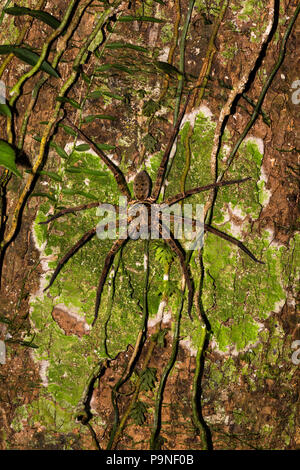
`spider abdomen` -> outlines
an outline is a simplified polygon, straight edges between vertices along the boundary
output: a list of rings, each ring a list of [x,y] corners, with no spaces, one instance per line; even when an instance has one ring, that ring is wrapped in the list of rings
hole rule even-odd
[[[151,190],[152,182],[150,177],[147,172],[144,170],[140,172],[139,172],[135,177],[133,185],[133,189],[135,197],[138,200],[144,200],[149,197]]]

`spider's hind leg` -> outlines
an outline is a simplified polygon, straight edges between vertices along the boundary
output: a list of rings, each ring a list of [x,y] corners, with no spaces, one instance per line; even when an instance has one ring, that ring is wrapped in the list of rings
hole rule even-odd
[[[186,262],[185,253],[178,240],[175,240],[173,235],[170,231],[170,238],[165,238],[165,241],[178,258],[179,259],[182,270],[188,290],[188,314],[190,319],[193,320],[191,313],[192,309],[194,293],[194,287],[192,278],[190,272],[189,268]]]
[[[119,239],[115,241],[113,245],[105,259],[104,264],[98,286],[96,297],[94,319],[92,323],[93,327],[98,317],[98,313],[100,305],[101,298],[104,286],[108,273],[113,262],[115,256],[119,250],[128,240],[128,238],[124,238],[126,239]]]
[[[260,264],[265,264],[264,262],[256,258],[252,252],[244,245],[244,243],[225,233],[207,224],[204,224],[204,230],[214,234],[215,235],[225,240],[226,240],[235,245],[239,248],[245,253],[254,261]]]

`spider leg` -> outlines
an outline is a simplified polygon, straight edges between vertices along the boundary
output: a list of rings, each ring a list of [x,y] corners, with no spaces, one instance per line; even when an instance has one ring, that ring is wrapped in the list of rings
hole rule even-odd
[[[170,230],[170,238],[164,238],[164,240],[179,259],[182,270],[188,290],[188,314],[191,320],[193,321],[191,314],[192,306],[193,302],[194,290],[193,284],[188,266],[185,260],[185,253],[182,247],[178,241],[174,239],[172,232]],[[160,224],[161,233],[162,231],[162,224]]]
[[[113,245],[105,259],[104,264],[100,278],[97,291],[96,298],[94,318],[92,324],[93,327],[98,317],[98,313],[100,305],[101,297],[106,279],[111,266],[113,262],[115,256],[121,247],[128,241],[128,237],[124,239],[119,239],[115,241]]]
[[[206,191],[210,189],[229,185],[238,184],[242,183],[252,178],[248,177],[246,178],[234,180],[224,181],[214,183],[204,186],[194,188],[177,194],[166,199],[163,203],[168,205],[169,206],[186,198],[194,194],[198,194],[198,193]]]
[[[97,146],[92,140],[76,126],[66,117],[66,122],[67,120],[69,126],[84,140],[85,140],[94,151],[101,159],[107,166],[111,171],[121,192],[131,201],[131,195],[125,178],[123,173],[117,165],[115,165],[113,161],[100,149]]]
[[[171,151],[176,138],[179,131],[182,120],[186,111],[190,96],[190,94],[188,94],[185,104],[180,114],[172,132],[168,143],[165,151],[162,158],[157,174],[156,180],[154,186],[151,197],[149,198],[151,202],[155,202],[158,198],[161,190],[168,163],[169,157]]]
[[[231,243],[237,246],[243,251],[253,260],[258,263],[262,264],[266,264],[262,261],[257,259],[251,252],[242,242],[227,234],[209,225],[205,224],[204,225],[204,230],[214,234],[215,235],[230,242]]]
[[[254,261],[261,264],[266,264],[262,261],[257,259],[252,253],[244,244],[244,243],[231,236],[226,233],[221,231],[218,229],[207,224],[204,224],[204,230],[213,234],[223,239],[228,241],[233,244],[239,248],[245,253]],[[173,214],[170,214],[170,221],[174,223],[174,219],[184,221],[184,223],[188,223],[193,225],[194,228],[196,224],[196,219],[191,219],[186,217],[182,218],[181,216],[177,216]]]
[[[92,202],[90,203],[64,209],[49,218],[45,221],[39,222],[39,225],[46,224],[47,224],[56,219],[66,214],[84,210],[87,209],[99,206],[102,203],[98,201],[99,202]],[[113,207],[118,207],[112,204],[111,204],[109,204],[115,206]]]
[[[51,284],[52,285],[63,266],[70,258],[96,234],[96,228],[93,228],[84,234],[80,240],[72,247],[68,251],[59,262],[52,276],[48,285],[44,290],[45,291],[50,288]]]

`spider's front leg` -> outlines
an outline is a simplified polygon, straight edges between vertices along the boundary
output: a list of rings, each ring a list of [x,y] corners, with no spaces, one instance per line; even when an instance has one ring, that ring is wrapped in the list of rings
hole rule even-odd
[[[151,202],[155,202],[158,198],[163,184],[169,158],[170,153],[179,131],[182,120],[186,111],[190,96],[190,94],[188,94],[185,104],[180,114],[172,132],[168,143],[165,151],[162,158],[157,174],[156,180],[154,186],[151,197],[149,198]]]
[[[94,151],[106,165],[110,169],[121,192],[125,196],[131,201],[131,194],[126,181],[125,177],[123,173],[120,169],[103,151],[70,120],[67,118],[65,118],[69,125]]]
[[[94,227],[83,235],[83,237],[74,245],[68,251],[59,262],[52,276],[48,285],[44,290],[45,291],[50,288],[51,284],[52,285],[60,271],[66,262],[80,249],[90,240],[95,236],[96,232],[96,227]]]
[[[217,188],[225,186],[243,183],[251,179],[251,177],[248,177],[240,179],[232,180],[216,182],[208,185],[197,187],[178,193],[175,195],[170,197],[163,201],[163,204],[170,206],[178,202],[183,200],[188,197],[192,195],[207,191],[211,189]]]
[[[69,213],[72,213],[92,208],[97,207],[102,203],[98,200],[97,202],[93,202],[73,207],[63,209],[59,212],[50,217],[45,221],[39,222],[39,225],[51,223],[50,222]],[[110,203],[106,203],[107,207],[112,206],[116,209],[117,207],[118,206]]]

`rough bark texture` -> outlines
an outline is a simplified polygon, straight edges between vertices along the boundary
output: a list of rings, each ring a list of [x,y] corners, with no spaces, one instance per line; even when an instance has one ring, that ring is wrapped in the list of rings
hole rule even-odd
[[[37,224],[63,208],[97,201],[118,204],[121,193],[108,168],[62,125],[52,128],[42,163],[20,213],[16,233],[2,253],[0,305],[0,340],[6,345],[6,362],[0,365],[0,449],[107,449],[149,449],[150,441],[163,449],[297,449],[300,444],[299,428],[297,424],[299,353],[299,329],[297,321],[297,286],[299,259],[299,174],[297,168],[300,144],[299,16],[288,38],[281,65],[268,89],[257,118],[228,167],[231,152],[253,114],[258,99],[279,58],[283,39],[298,2],[253,0],[225,2],[214,0],[147,2],[92,3],[86,7],[56,66],[61,78],[46,76],[30,116],[15,162],[23,178],[12,175],[7,185],[1,180],[1,243],[10,231],[21,191],[41,149],[40,139],[59,102],[67,117],[95,141],[123,172],[132,194],[134,176],[145,168],[154,182],[164,150],[189,91],[191,100],[170,159],[171,165],[163,191],[164,198],[217,180],[224,171],[224,179],[252,178],[243,184],[220,188],[216,194],[202,193],[191,197],[187,202],[205,206],[208,223],[243,242],[265,264],[260,266],[235,246],[207,232],[203,249],[188,253],[191,273],[196,287],[192,323],[187,314],[187,291],[181,317],[178,350],[162,395],[160,437],[153,439],[160,384],[173,351],[181,297],[182,274],[179,261],[163,242],[149,241],[149,280],[143,242],[131,240],[116,257],[102,296],[100,312],[95,326],[91,329],[96,292],[104,261],[113,241],[94,238],[70,259],[48,291],[43,291],[60,258],[89,230],[100,221],[95,208],[67,214],[45,226]],[[2,14],[0,28],[0,44],[16,44],[25,25],[23,41],[39,54],[53,29],[38,18]],[[7,116],[0,114],[0,138],[18,147],[32,92],[44,72],[39,72],[25,81],[13,106],[12,136],[6,131]],[[7,94],[31,66],[14,56],[3,70],[2,78]],[[60,94],[84,43],[106,13],[106,18],[67,92]],[[40,3],[31,0],[14,4],[45,11],[62,21],[68,6],[68,1]],[[60,47],[63,35],[51,42],[46,59],[51,63]],[[207,334],[203,350],[197,350],[204,324]],[[78,1],[65,29],[86,2]],[[148,329],[143,324],[146,296],[149,310]],[[119,413],[119,427],[114,430],[116,405]],[[199,416],[204,429],[195,422],[195,405]],[[185,23],[187,27],[184,57],[182,48]],[[13,4],[0,0],[0,9]],[[6,167],[0,166],[1,178]]]

